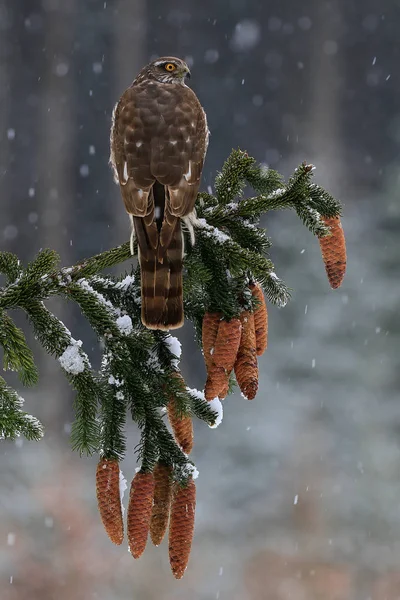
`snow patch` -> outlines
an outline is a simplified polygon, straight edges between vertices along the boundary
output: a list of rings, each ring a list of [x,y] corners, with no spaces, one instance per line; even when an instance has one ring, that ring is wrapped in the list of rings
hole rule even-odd
[[[82,345],[82,341],[71,338],[71,344],[69,345],[58,359],[60,363],[62,368],[67,372],[73,375],[77,375],[84,371],[85,367],[88,362],[87,356],[80,349]]]
[[[115,287],[118,289],[125,291],[135,282],[134,277],[131,275],[127,275],[123,280],[115,284]]]
[[[215,422],[211,425],[208,426],[213,429],[214,429],[218,427],[221,423],[223,419],[223,407],[221,402],[218,397],[217,397],[212,400],[208,402],[208,403],[210,407],[217,415]]]
[[[222,232],[218,229],[208,224],[205,219],[201,218],[196,220],[194,223],[195,227],[202,229],[205,232],[206,236],[214,240],[215,242],[223,244],[224,243],[231,240],[230,236],[229,236]]]
[[[189,463],[185,466],[184,470],[184,474],[188,476],[192,477],[193,480],[197,479],[199,475],[199,472],[195,465]]]
[[[114,307],[110,301],[106,300],[104,296],[98,292],[90,285],[86,279],[82,278],[77,281],[77,283],[80,287],[86,291],[94,295],[99,302],[110,310],[114,314],[120,314],[120,309]]]
[[[198,390],[195,388],[191,388],[187,387],[187,391],[194,396],[200,400],[205,401],[205,397],[203,392]]]
[[[108,383],[117,387],[121,387],[124,383],[124,380],[121,380],[117,379],[112,375],[110,375],[108,379]]]
[[[176,337],[169,335],[165,338],[165,341],[170,351],[176,358],[172,360],[172,362],[173,366],[177,367],[178,366],[182,351],[182,347],[180,341]]]
[[[117,318],[116,322],[117,326],[121,333],[125,335],[129,335],[132,331],[133,330],[133,326],[132,321],[129,315],[125,315],[118,318]]]

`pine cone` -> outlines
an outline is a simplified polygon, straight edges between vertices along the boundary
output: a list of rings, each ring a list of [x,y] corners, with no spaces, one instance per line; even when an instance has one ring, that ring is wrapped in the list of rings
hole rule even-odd
[[[204,391],[206,400],[210,401],[217,397],[225,398],[227,394],[229,385],[229,379],[225,370],[221,367],[216,367],[215,365],[211,365],[210,369],[208,371],[208,375]]]
[[[331,235],[319,238],[319,242],[324,263],[330,286],[334,289],[340,287],[346,271],[346,250],[345,239],[340,217],[332,217],[334,218],[323,217],[324,223],[331,228]]]
[[[267,348],[268,342],[268,316],[267,307],[262,289],[259,284],[251,284],[250,287],[252,294],[260,303],[254,312],[254,316],[256,340],[256,351],[258,356],[261,356]]]
[[[205,313],[203,318],[202,331],[202,340],[203,352],[206,365],[208,371],[212,363],[212,355],[214,351],[215,344],[218,330],[221,318],[221,313]]]
[[[196,495],[195,482],[191,479],[186,487],[181,487],[177,482],[174,486],[174,493],[171,510],[169,530],[169,558],[172,571],[176,579],[182,578],[186,569],[188,562],[193,538],[194,530]]]
[[[177,442],[186,454],[190,453],[193,447],[193,426],[191,416],[180,416],[177,410],[177,400],[171,395],[167,408],[169,421],[173,430],[174,436]],[[182,391],[186,391],[186,386],[184,380],[179,372],[173,375],[179,380]]]
[[[228,394],[229,388],[229,375],[227,371],[226,370],[223,383],[220,388],[220,390],[218,394],[218,398],[221,400],[225,399]],[[212,400],[213,398],[209,399]]]
[[[118,461],[116,460],[101,459],[97,465],[96,476],[96,489],[98,505],[98,509],[105,529],[111,541],[119,546],[122,543],[124,535],[119,482],[119,477],[120,473]]]
[[[258,369],[256,349],[256,340],[254,320],[254,314],[244,310],[241,314],[242,332],[241,340],[235,366],[235,373],[238,384],[242,393],[247,399],[252,400],[256,395],[258,387]]]
[[[154,490],[154,502],[152,510],[150,526],[150,535],[153,543],[156,547],[160,544],[164,537],[168,523],[172,496],[172,481],[171,483],[172,467],[157,462],[154,472],[155,487]]]
[[[227,374],[224,368],[215,366],[213,357],[215,350],[215,346],[217,335],[221,320],[221,313],[205,313],[203,320],[202,333],[203,352],[207,371],[207,379],[205,387],[205,398],[209,401],[217,397],[224,398],[228,392],[229,380]]]
[[[225,320],[220,320],[217,336],[215,342],[214,352],[212,356],[214,363],[217,367],[223,367],[229,374],[233,369],[240,343],[242,326],[240,319],[233,318],[229,322]]]
[[[149,529],[152,510],[155,483],[153,474],[138,471],[133,479],[131,485],[127,519],[127,532],[130,551],[134,558],[139,558],[142,554],[146,546]]]

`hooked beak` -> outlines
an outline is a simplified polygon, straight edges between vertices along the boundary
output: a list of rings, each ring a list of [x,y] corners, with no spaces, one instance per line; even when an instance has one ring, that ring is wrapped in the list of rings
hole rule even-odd
[[[179,76],[183,79],[181,80],[190,79],[191,75],[189,68],[186,66],[182,66],[179,72]]]

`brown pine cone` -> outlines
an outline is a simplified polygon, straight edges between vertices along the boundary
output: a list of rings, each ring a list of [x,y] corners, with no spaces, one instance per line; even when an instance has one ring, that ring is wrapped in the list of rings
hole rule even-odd
[[[267,348],[268,342],[268,316],[267,307],[262,289],[259,284],[251,284],[250,287],[252,294],[260,303],[254,312],[254,316],[256,340],[256,351],[258,356],[261,356]]]
[[[130,552],[134,558],[139,558],[142,554],[146,546],[149,529],[152,510],[155,483],[153,474],[139,471],[134,477],[131,484],[130,495],[127,519],[127,532]]]
[[[213,363],[212,356],[214,350],[217,334],[221,318],[221,313],[205,313],[203,318],[202,331],[202,340],[203,352],[206,365],[208,372],[209,366]]]
[[[181,487],[178,483],[174,484],[174,492],[171,509],[169,532],[169,555],[170,563],[173,574],[176,579],[182,578],[187,566],[190,554],[194,531],[196,496],[196,487],[192,478],[186,487]]]
[[[172,496],[172,467],[157,462],[154,472],[155,487],[154,490],[154,500],[151,517],[150,528],[150,535],[153,543],[156,547],[160,544],[164,537],[168,523]]]
[[[247,399],[252,400],[256,395],[258,387],[258,367],[256,349],[256,340],[254,320],[254,314],[244,310],[241,314],[242,330],[242,335],[236,362],[234,367],[235,371],[236,379],[242,393]]]
[[[222,314],[218,313],[205,313],[203,320],[202,333],[203,352],[207,371],[207,379],[205,387],[205,397],[208,401],[218,397],[222,398],[226,396],[228,389],[229,382],[228,377],[224,368],[215,366],[213,357],[215,350],[215,345]]]
[[[216,367],[215,365],[211,365],[210,369],[209,369],[204,392],[206,400],[208,401],[212,400],[217,397],[223,398],[227,395],[229,383],[229,379],[225,370],[221,367]]]
[[[240,343],[242,326],[240,319],[233,318],[229,322],[225,320],[221,320],[219,326],[215,344],[214,352],[212,358],[216,366],[224,368],[229,374],[233,369]]]
[[[330,286],[334,289],[340,287],[344,277],[346,269],[346,264],[347,260],[345,239],[340,217],[332,217],[334,218],[323,217],[324,223],[331,228],[331,235],[319,238],[319,242],[324,263]]]
[[[225,399],[228,394],[229,388],[229,375],[227,371],[226,370],[224,381],[220,388],[218,395],[218,398],[221,400]],[[213,398],[209,399],[212,400]]]
[[[119,545],[122,543],[124,535],[119,482],[119,477],[120,471],[118,461],[113,459],[109,460],[104,458],[99,461],[96,472],[96,489],[98,508],[104,527],[111,541],[115,544]]]

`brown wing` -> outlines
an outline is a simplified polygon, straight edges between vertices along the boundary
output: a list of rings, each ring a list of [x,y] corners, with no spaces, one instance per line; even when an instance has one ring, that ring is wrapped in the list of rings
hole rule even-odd
[[[149,212],[149,190],[156,179],[168,189],[168,205],[172,215],[182,217],[192,211],[198,191],[204,159],[208,143],[208,130],[205,114],[194,92],[185,85],[159,83],[155,81],[143,81],[137,85],[133,84],[123,95],[114,112],[114,121],[111,137],[111,160],[117,180],[121,186],[121,190],[127,211],[134,216],[143,216]]]
[[[159,134],[152,139],[151,172],[158,181],[167,187],[169,194],[169,205],[172,214],[180,217],[184,216],[193,210],[194,205],[200,183],[201,174],[208,141],[208,130],[205,114],[196,96],[192,90],[185,86],[172,85],[170,90],[162,91],[162,99],[170,96],[169,101],[164,104],[165,108],[162,113],[162,122],[159,128]]]
[[[183,217],[193,211],[199,187],[204,160],[207,148],[209,135],[205,113],[193,91],[185,86],[174,85],[170,86],[162,86],[160,101],[164,107],[157,135],[152,139],[151,154],[151,172],[158,182],[165,186],[166,198],[163,223],[160,234],[159,256],[162,256],[165,248],[169,246],[175,227],[176,219]]]
[[[111,136],[111,152],[110,161],[114,169],[114,176],[121,188],[121,192],[127,212],[135,216],[144,216],[149,213],[148,199],[150,189],[155,180],[150,171],[151,149],[149,143],[151,139],[151,129],[147,125],[146,113],[150,111],[149,107],[141,106],[141,97],[134,86],[127,89],[114,109]]]

